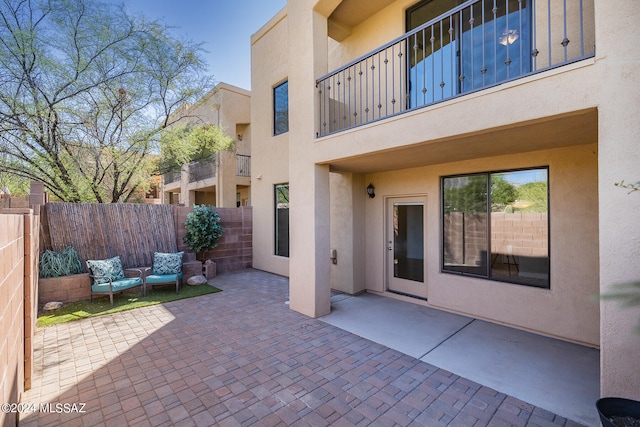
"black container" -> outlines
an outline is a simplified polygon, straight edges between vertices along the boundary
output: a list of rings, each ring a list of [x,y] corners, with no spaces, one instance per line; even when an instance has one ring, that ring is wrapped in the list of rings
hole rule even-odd
[[[610,418],[615,416],[624,417],[631,417],[640,420],[640,402],[633,400],[621,398],[608,397],[599,399],[596,403],[596,407],[598,411],[603,427],[618,427],[611,422]]]

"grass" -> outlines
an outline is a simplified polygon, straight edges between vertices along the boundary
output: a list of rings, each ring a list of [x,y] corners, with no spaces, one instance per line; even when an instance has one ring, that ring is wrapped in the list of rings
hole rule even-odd
[[[197,286],[181,286],[177,296],[175,292],[175,287],[162,287],[154,289],[148,289],[146,297],[141,297],[140,288],[136,288],[114,295],[114,305],[112,308],[108,295],[94,296],[93,303],[82,301],[66,303],[58,310],[42,313],[38,318],[37,326],[42,327],[87,318],[134,309],[157,304],[219,292],[220,289],[205,284]]]

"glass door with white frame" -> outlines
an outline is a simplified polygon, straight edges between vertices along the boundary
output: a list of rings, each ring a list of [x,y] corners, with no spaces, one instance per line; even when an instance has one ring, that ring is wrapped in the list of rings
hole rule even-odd
[[[388,198],[387,203],[386,227],[387,279],[387,287],[389,291],[425,299],[427,298],[427,290],[424,273],[425,259],[425,219],[424,210],[426,203],[426,197],[406,197],[402,198]]]

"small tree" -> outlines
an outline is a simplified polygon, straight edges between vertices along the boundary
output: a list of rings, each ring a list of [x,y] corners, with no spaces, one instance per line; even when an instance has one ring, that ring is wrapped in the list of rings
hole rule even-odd
[[[183,240],[187,245],[189,249],[194,251],[201,261],[204,262],[205,251],[217,247],[217,242],[222,236],[224,230],[218,213],[211,207],[204,205],[195,205],[193,211],[188,214],[185,222],[186,234]]]

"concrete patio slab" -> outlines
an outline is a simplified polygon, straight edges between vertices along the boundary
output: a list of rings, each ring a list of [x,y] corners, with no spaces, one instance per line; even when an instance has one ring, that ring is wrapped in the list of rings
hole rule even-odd
[[[332,311],[330,315],[322,317],[321,320],[377,342],[419,359],[473,321],[471,318],[458,315],[368,293],[364,293],[354,297],[347,297],[340,295],[332,297]]]
[[[593,405],[600,396],[600,371],[598,350],[479,320],[475,320],[448,340],[425,356],[421,360],[465,377],[574,420],[590,426],[599,426],[599,421]]]
[[[420,359],[433,365],[586,425],[596,427],[600,425],[594,403],[599,397],[599,351],[594,349],[483,321],[477,320],[390,298],[365,293],[354,297],[339,295],[332,297],[332,313],[321,320],[353,333]]]
[[[255,270],[244,270],[219,276],[210,282],[224,292],[38,329],[35,338],[35,368],[32,389],[23,394],[22,403],[33,404],[34,410],[20,414],[20,426],[215,426],[565,426],[574,427],[580,424],[519,399],[316,319],[310,319],[289,309],[287,304],[288,279]]]

